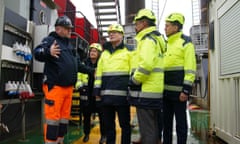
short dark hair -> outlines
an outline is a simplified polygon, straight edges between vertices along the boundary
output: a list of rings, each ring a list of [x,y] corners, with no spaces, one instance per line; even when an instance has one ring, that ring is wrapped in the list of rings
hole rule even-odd
[[[144,16],[139,19],[137,20],[140,21],[145,20],[147,22],[149,26],[156,26],[155,22],[153,22],[155,21],[148,18],[145,16]]]
[[[169,23],[173,23],[172,24],[177,26],[179,31],[182,30],[183,26],[183,25],[178,22],[178,21],[174,21]]]

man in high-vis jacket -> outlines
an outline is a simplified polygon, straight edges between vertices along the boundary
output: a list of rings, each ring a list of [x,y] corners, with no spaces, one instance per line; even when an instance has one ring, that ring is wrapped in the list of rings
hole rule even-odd
[[[101,107],[102,105],[104,123],[106,130],[107,144],[116,144],[116,133],[115,114],[117,113],[120,126],[121,130],[121,144],[130,144],[131,140],[130,112],[130,106],[127,100],[128,84],[129,77],[130,71],[130,52],[125,45],[123,40],[124,32],[123,27],[119,24],[111,24],[108,28],[109,41],[103,44],[104,50],[98,62],[94,89],[95,95],[98,99],[101,98]]]
[[[141,144],[156,144],[160,143],[159,136],[160,131],[158,128],[159,117],[159,113],[162,109],[162,101],[164,85],[163,60],[163,54],[165,50],[165,42],[163,36],[157,31],[156,26],[156,18],[154,14],[151,10],[147,9],[140,9],[134,19],[135,27],[137,34],[135,38],[137,43],[136,50],[133,51],[132,62],[132,73],[130,78],[129,85],[130,93],[129,102],[136,107],[137,116],[140,130],[141,140]]]
[[[94,68],[93,70],[89,68],[85,67],[80,63],[80,59],[76,58],[77,54],[71,43],[70,36],[71,38],[72,21],[66,16],[61,16],[56,20],[55,25],[55,31],[50,33],[47,37],[45,37],[42,41],[34,50],[34,55],[36,60],[40,61],[45,63],[44,67],[43,90],[45,96],[44,103],[44,114],[45,118],[44,129],[44,138],[45,144],[63,144],[64,136],[67,132],[67,126],[69,121],[71,109],[73,89],[77,79],[77,73],[78,71],[86,73],[94,73]]]
[[[164,76],[165,74],[164,81],[165,79],[164,92],[163,110],[164,116],[164,133],[163,131],[164,144],[172,144],[173,117],[175,116],[176,122],[177,144],[186,144],[188,128],[187,123],[186,109],[187,101],[191,92],[193,83],[195,78],[196,68],[196,62],[194,45],[192,43],[190,37],[183,34],[182,30],[185,19],[181,13],[173,13],[166,17],[165,30],[166,36],[168,37],[167,42],[167,50],[164,56]]]

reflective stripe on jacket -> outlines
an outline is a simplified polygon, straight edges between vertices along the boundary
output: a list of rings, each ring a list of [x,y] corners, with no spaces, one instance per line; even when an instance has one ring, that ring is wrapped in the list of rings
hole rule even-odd
[[[103,45],[105,50],[103,52],[98,62],[98,67],[97,67],[95,83],[94,84],[94,88],[95,96],[101,96],[101,103],[104,105],[126,105],[128,104],[127,97],[128,84],[130,71],[130,52],[126,47],[123,42],[117,47],[113,50],[112,45],[109,41]]]
[[[194,45],[192,43],[190,37],[183,35],[183,33],[182,32],[178,32],[168,38],[167,46],[167,50],[164,57],[165,83],[165,96],[168,98],[178,100],[180,92],[183,92],[189,95],[192,89],[192,85],[194,81],[196,72],[196,62]]]
[[[138,33],[135,38],[137,42],[137,47],[135,51],[133,51],[133,55],[131,63],[132,71],[133,72],[134,72],[132,79],[133,79],[135,83],[141,84],[141,91],[130,91],[130,103],[139,107],[156,109],[161,107],[164,86],[163,61],[163,54],[165,47],[165,42],[163,38],[159,32],[159,35],[153,34],[154,30],[155,32],[157,28],[152,26],[145,29]]]

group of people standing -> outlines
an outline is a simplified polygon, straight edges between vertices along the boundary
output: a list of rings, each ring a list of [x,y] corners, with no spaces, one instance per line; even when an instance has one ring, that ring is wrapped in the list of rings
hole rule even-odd
[[[45,131],[44,136],[45,140],[45,144],[63,144],[63,140],[64,136],[67,132],[67,126],[70,115],[72,91],[77,80],[77,72],[79,79],[83,80],[83,85],[79,87],[80,95],[80,105],[83,110],[84,120],[84,134],[83,143],[89,140],[91,112],[97,112],[99,116],[101,136],[99,143],[116,144],[116,132],[115,115],[117,114],[121,131],[121,144],[131,144],[130,106],[136,107],[136,110],[142,144],[159,144],[163,142],[165,144],[172,144],[173,117],[176,117],[177,144],[186,144],[188,127],[187,128],[186,106],[192,87],[195,76],[196,68],[196,64],[194,47],[190,38],[182,33],[183,24],[185,20],[183,15],[179,13],[171,13],[165,20],[165,32],[167,39],[166,41],[163,35],[158,32],[156,26],[156,18],[153,12],[147,9],[140,9],[133,21],[135,25],[136,35],[136,48],[132,51],[129,50],[124,41],[124,28],[119,24],[112,24],[108,28],[109,41],[103,44],[95,43],[91,44],[89,48],[89,54],[84,64],[78,59],[76,51],[72,48],[69,40],[72,26],[70,19],[65,16],[58,18],[55,25],[56,31],[52,33],[46,38],[34,49],[35,59],[45,62],[43,88],[45,96]]]

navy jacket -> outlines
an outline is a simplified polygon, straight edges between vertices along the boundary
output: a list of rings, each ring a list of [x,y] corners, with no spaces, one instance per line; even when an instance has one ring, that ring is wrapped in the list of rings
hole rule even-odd
[[[43,62],[45,62],[44,71],[44,83],[51,85],[67,86],[71,86],[75,84],[77,79],[77,72],[89,73],[93,73],[95,69],[88,68],[81,64],[79,56],[78,56],[76,51],[73,47],[69,38],[63,38],[59,36],[56,32],[51,32],[48,37],[44,38],[41,43],[34,50],[34,55],[36,60]],[[50,48],[53,43],[55,40],[59,46],[60,50],[61,48],[61,53],[58,58],[51,56],[50,52]]]

